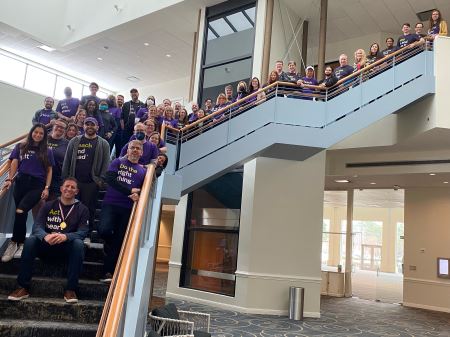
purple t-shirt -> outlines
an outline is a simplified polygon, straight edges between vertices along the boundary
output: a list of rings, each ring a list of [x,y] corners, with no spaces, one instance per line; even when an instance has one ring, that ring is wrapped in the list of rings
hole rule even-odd
[[[49,124],[52,119],[57,119],[57,115],[56,112],[51,109],[41,109],[43,110],[38,110],[35,114],[34,118],[33,119],[33,124],[40,123],[44,124],[45,125]]]
[[[399,49],[404,47],[415,42],[419,41],[421,39],[415,34],[407,34],[409,35],[404,35],[399,37],[397,44],[397,48],[399,48]]]
[[[143,165],[147,165],[151,163],[153,161],[152,160],[156,159],[159,153],[159,151],[157,147],[152,143],[148,141],[146,141],[143,145],[143,154],[139,160],[139,164]],[[130,143],[127,143],[122,149],[120,155],[122,157],[126,155],[128,148],[128,144]]]
[[[65,116],[66,117],[70,117],[68,118],[75,116],[76,113],[80,104],[80,100],[76,98],[71,98],[67,99],[64,99],[58,102],[57,109],[56,107],[56,112],[58,112]]]
[[[113,107],[109,108],[109,111],[112,116],[116,119],[120,119],[121,112],[122,112],[121,108],[117,107]]]
[[[137,111],[136,116],[137,118],[141,118],[146,114],[148,113],[148,108],[146,107],[142,107]]]
[[[117,172],[118,175],[117,180],[120,183],[126,186],[130,189],[135,188],[141,188],[146,174],[146,169],[139,164],[135,164],[131,163],[128,159],[124,158],[116,158],[110,163],[108,170],[110,172]],[[103,200],[103,203],[117,206],[127,208],[132,208],[133,202],[128,196],[122,193],[110,186],[108,187]]]
[[[164,118],[163,121],[164,124],[168,126],[170,126],[174,128],[178,127],[177,126],[177,121],[178,120],[174,119],[169,120]]]
[[[94,160],[94,155],[98,140],[98,136],[93,139],[89,139],[84,136],[82,136],[79,143],[77,151],[77,159],[75,169],[75,178],[79,181],[83,183],[93,183],[92,174],[92,168]]]
[[[17,159],[19,162],[18,173],[26,174],[37,178],[45,182],[47,175],[47,169],[44,165],[36,156],[36,152],[37,148],[32,147],[22,156],[20,152],[20,144],[17,144],[11,153],[9,158],[10,160]],[[48,149],[47,152],[48,159],[51,166],[55,166],[55,163],[53,153],[51,149]]]

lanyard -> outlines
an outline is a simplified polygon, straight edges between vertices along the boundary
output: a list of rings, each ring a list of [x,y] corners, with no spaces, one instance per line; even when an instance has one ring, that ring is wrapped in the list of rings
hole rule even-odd
[[[72,205],[68,213],[67,213],[65,217],[63,211],[61,204],[61,202],[59,202],[59,208],[61,213],[62,221],[59,228],[64,229],[68,226],[67,225],[65,221],[69,216],[74,208],[75,204]]]

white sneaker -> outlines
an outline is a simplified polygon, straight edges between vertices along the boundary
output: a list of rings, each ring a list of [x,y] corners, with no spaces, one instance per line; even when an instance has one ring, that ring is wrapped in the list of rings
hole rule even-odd
[[[15,254],[14,253],[14,258],[16,258],[20,259],[21,257],[22,252],[23,250],[24,244],[22,243],[23,244],[18,244],[18,248]]]
[[[14,256],[18,249],[18,246],[16,242],[10,241],[8,244],[7,248],[4,253],[1,259],[3,263],[4,262],[8,262],[11,261],[14,257]]]

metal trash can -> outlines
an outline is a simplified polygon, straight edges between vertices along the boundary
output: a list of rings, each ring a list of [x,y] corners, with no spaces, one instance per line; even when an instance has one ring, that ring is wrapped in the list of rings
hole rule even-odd
[[[289,292],[289,319],[294,320],[303,320],[304,300],[304,288],[300,287],[290,287]]]

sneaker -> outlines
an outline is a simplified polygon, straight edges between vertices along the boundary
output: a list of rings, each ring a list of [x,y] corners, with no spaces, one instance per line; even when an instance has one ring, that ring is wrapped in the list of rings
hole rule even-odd
[[[8,300],[15,301],[19,301],[23,299],[25,299],[29,297],[29,295],[28,291],[24,288],[19,288],[14,291],[8,296]]]
[[[24,244],[22,243],[23,244],[18,244],[18,248],[15,254],[14,253],[14,258],[16,258],[20,259],[21,257],[21,255],[23,251]]]
[[[67,304],[68,303],[77,303],[78,301],[77,297],[75,292],[71,290],[66,290],[64,293],[64,298]]]
[[[89,236],[84,239],[84,244],[88,246],[90,246],[91,242],[91,240]]]
[[[113,275],[111,273],[107,273],[98,281],[105,283],[111,283]]]
[[[18,249],[18,246],[16,242],[10,241],[8,244],[7,248],[4,253],[1,260],[3,261],[1,262],[7,262],[11,261],[14,257],[14,255]]]

